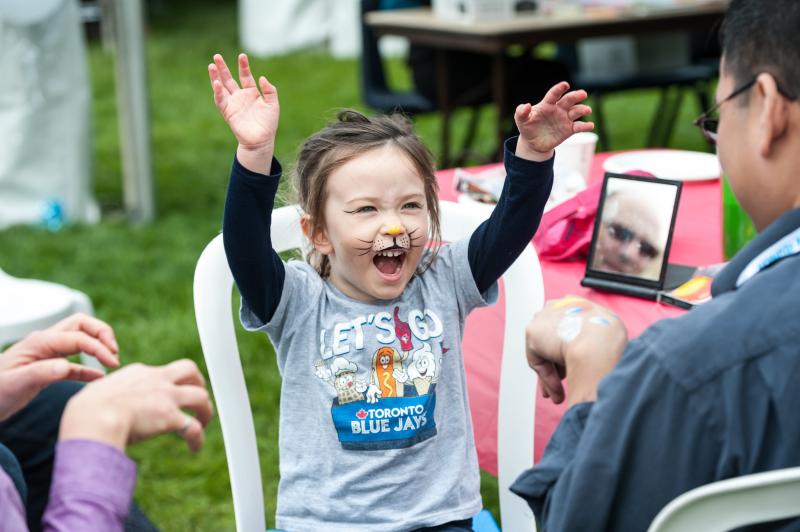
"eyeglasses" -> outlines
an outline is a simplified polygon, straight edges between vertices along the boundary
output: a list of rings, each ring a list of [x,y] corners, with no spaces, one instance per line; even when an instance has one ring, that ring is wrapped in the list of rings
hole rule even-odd
[[[608,235],[621,243],[626,244],[635,240],[638,240],[638,252],[641,257],[651,259],[657,257],[659,253],[655,246],[648,241],[637,236],[637,234],[629,228],[622,224],[618,223],[611,223],[608,227]]]
[[[719,118],[711,118],[712,114],[716,112],[722,104],[733,99],[751,88],[755,83],[757,79],[755,76],[753,79],[735,90],[725,98],[720,101],[709,110],[701,114],[698,118],[694,120],[693,124],[698,127],[706,140],[712,145],[716,145],[717,133],[719,122]]]

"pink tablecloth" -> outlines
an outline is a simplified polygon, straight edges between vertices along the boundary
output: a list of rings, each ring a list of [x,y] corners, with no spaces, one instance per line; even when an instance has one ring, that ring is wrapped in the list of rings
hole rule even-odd
[[[470,314],[465,331],[464,349],[475,436],[481,468],[493,474],[497,473],[497,423],[498,387],[502,341],[503,305],[499,304],[492,307],[478,310]],[[684,182],[669,262],[693,265],[704,265],[722,261],[720,182],[716,181]],[[541,261],[546,298],[550,299],[572,294],[584,296],[611,309],[623,319],[631,336],[636,336],[657,320],[677,316],[684,312],[676,308],[644,300],[594,291],[580,286],[586,262],[557,262]],[[538,396],[535,414],[535,439],[534,460],[538,461],[565,408]],[[453,170],[439,171],[440,199],[455,201],[457,198],[452,186]],[[602,163],[610,154],[599,154],[594,158],[590,180],[603,179]]]

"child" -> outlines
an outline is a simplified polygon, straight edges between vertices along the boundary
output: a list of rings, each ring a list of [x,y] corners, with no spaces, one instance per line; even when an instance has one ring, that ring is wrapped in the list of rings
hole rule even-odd
[[[428,250],[425,243],[439,240],[437,187],[431,155],[403,117],[367,117],[353,111],[340,112],[338,120],[307,140],[300,151],[295,180],[302,212],[301,225],[312,246],[309,265],[297,260],[284,264],[271,248],[269,226],[282,166],[272,157],[279,112],[277,90],[262,75],[256,84],[244,54],[238,57],[240,88],[219,54],[209,68],[215,102],[239,142],[230,181],[222,227],[229,265],[242,295],[241,320],[247,329],[267,332],[274,344],[282,377],[279,444],[280,474],[276,527],[289,530],[410,530],[436,526],[436,530],[471,530],[471,517],[481,509],[478,468],[460,345],[465,317],[474,308],[496,299],[496,281],[533,237],[551,187],[554,148],[574,132],[591,130],[593,124],[576,121],[590,112],[584,91],[567,92],[566,82],[554,86],[539,105],[521,104],[514,115],[521,137],[506,142],[505,162],[508,175],[503,194],[493,214],[466,240]]]

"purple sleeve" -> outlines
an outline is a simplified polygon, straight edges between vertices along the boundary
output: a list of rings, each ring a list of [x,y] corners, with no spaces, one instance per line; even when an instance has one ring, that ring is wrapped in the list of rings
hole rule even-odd
[[[48,505],[43,520],[43,530],[49,531],[99,530],[108,531],[122,531],[128,513],[136,478],[136,464],[122,452],[108,445],[88,440],[66,440],[58,443]]]
[[[19,492],[11,479],[1,467],[0,470],[0,530],[19,531],[23,531],[27,530],[27,526],[24,509],[22,503]]]

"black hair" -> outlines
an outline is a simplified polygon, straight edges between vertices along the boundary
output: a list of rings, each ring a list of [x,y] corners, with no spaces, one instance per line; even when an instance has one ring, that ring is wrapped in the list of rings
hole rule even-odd
[[[720,36],[726,70],[731,74],[737,86],[744,84],[763,72],[771,74],[776,80],[780,91],[788,98],[795,99],[800,95],[800,0],[733,0],[730,4],[721,29]]]

